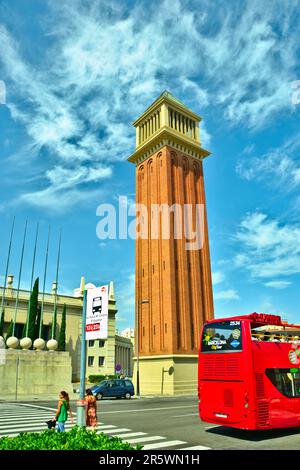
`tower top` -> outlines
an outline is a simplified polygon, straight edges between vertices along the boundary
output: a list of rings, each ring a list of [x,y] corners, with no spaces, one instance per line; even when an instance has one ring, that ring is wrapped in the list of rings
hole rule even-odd
[[[133,163],[138,164],[147,158],[151,154],[157,151],[162,147],[166,145],[182,151],[197,159],[201,160],[211,153],[201,147],[199,127],[201,117],[188,108],[185,104],[175,97],[166,89],[145,111],[140,117],[133,122],[136,129],[136,149],[133,155],[130,156],[128,160]]]

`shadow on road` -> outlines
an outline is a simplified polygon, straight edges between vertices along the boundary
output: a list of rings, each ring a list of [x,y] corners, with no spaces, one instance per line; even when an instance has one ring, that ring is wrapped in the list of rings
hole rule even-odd
[[[205,431],[209,433],[216,434],[233,438],[241,440],[254,441],[262,441],[277,438],[298,434],[300,433],[300,427],[287,429],[259,430],[252,431],[230,428],[222,426],[218,426]]]

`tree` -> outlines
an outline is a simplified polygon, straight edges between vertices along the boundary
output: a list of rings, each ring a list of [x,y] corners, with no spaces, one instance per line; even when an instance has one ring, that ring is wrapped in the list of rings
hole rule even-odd
[[[6,334],[6,342],[8,338],[12,336],[13,330],[13,320],[11,320],[11,321]]]
[[[55,306],[53,317],[52,332],[51,331],[52,335],[51,338],[54,339],[56,339],[57,320],[57,306]]]
[[[22,338],[25,338],[26,336],[26,325],[27,327],[26,322],[23,327],[22,334]]]
[[[0,324],[0,336],[3,336],[4,324],[4,316],[5,312],[3,308],[1,315]]]
[[[66,345],[66,304],[64,304],[62,314],[61,326],[59,334],[58,345],[58,350],[61,351],[65,351]]]
[[[30,306],[28,324],[28,336],[32,341],[33,342],[34,341],[36,319],[37,315],[38,307],[39,282],[39,278],[38,277],[35,281],[31,294],[30,299]]]
[[[37,310],[37,314],[35,326],[34,333],[34,339],[40,338],[39,337],[39,330],[41,318],[41,306],[38,306]]]

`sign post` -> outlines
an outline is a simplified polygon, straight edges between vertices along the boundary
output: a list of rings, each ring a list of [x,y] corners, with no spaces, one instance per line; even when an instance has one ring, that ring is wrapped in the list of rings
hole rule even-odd
[[[81,353],[80,376],[80,388],[79,399],[77,402],[77,425],[80,426],[85,427],[85,403],[84,399],[85,395],[85,388],[86,366],[86,315],[87,295],[87,291],[85,288],[84,293],[83,301],[82,320],[82,324],[81,347]]]
[[[82,323],[81,348],[80,381],[80,387],[79,400],[77,400],[77,422],[78,426],[85,427],[85,390],[86,368],[86,340],[105,339],[108,337],[108,285],[96,287],[92,284],[87,284],[85,287],[83,300]]]

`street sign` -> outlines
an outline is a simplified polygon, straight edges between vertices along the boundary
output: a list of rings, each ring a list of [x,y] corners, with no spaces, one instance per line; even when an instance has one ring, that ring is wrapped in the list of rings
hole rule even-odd
[[[120,372],[122,370],[122,366],[119,364],[117,364],[115,368],[116,372]]]
[[[84,398],[83,400],[77,400],[76,403],[77,406],[84,406],[86,402],[85,402]]]
[[[87,290],[87,299],[86,322],[86,340],[103,339],[107,339],[108,333],[108,284],[100,287],[91,288]]]

